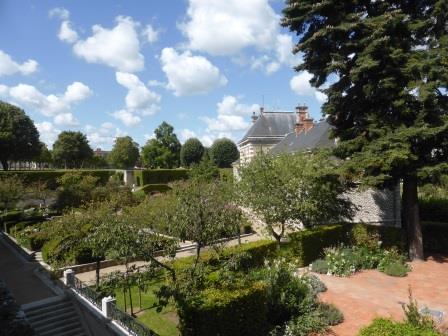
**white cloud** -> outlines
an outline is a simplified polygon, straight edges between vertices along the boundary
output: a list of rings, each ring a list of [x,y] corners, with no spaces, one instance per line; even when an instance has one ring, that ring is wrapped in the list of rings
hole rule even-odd
[[[113,145],[115,138],[126,134],[122,131],[111,122],[104,122],[99,127],[95,127],[91,125],[86,125],[85,128],[86,136],[93,148],[100,147],[105,147],[109,148]]]
[[[230,131],[236,131],[243,130],[248,128],[249,124],[242,116],[230,115],[218,115],[217,118],[202,117],[201,119],[207,124],[207,131],[211,132],[215,132],[217,131],[221,132]]]
[[[144,69],[144,57],[140,52],[140,43],[138,38],[138,34],[136,30],[138,23],[133,21],[132,17],[126,17],[120,16],[116,18],[116,26],[111,29],[104,28],[100,25],[94,25],[92,28],[92,35],[84,40],[79,40],[73,45],[73,49],[76,55],[84,59],[90,63],[104,64],[123,72],[135,72]]]
[[[294,76],[290,81],[290,87],[297,95],[302,96],[314,97],[316,99],[321,103],[326,101],[327,97],[325,94],[319,91],[315,88],[311,86],[310,81],[313,75],[306,71],[304,71]]]
[[[88,98],[92,95],[92,92],[90,88],[86,85],[80,82],[73,82],[72,84],[68,85],[65,93],[64,96],[65,101],[70,103],[84,100]]]
[[[219,0],[189,0],[189,6],[187,12],[188,20],[181,24],[180,28],[187,37],[189,41],[188,46],[194,50],[204,51],[214,55],[231,55],[240,52],[243,48],[254,46],[260,49],[268,49],[275,39],[279,23],[279,17],[268,3],[268,0],[229,0],[225,1]]]
[[[40,140],[44,142],[48,147],[52,147],[52,145],[55,141],[57,139],[58,135],[61,131],[60,130],[55,128],[53,124],[50,122],[45,121],[41,123],[35,123],[35,125],[40,135]]]
[[[137,111],[143,115],[151,115],[155,113],[159,108],[158,104],[160,103],[161,99],[160,95],[148,89],[145,85],[136,75],[130,73],[120,72],[116,72],[116,79],[118,83],[128,89],[128,93],[125,98],[126,102],[126,108],[131,111]]]
[[[224,96],[221,102],[217,103],[217,111],[219,115],[250,115],[253,111],[257,111],[259,109],[259,105],[257,104],[248,105],[239,103],[238,98],[230,95]]]
[[[160,59],[162,64],[162,69],[165,73],[168,79],[168,83],[167,88],[174,91],[175,96],[181,96],[198,94],[202,94],[220,86],[226,85],[228,81],[220,72],[220,70],[204,57],[200,56],[193,56],[188,50],[180,54],[172,48],[163,48]]]
[[[55,124],[59,125],[72,126],[77,126],[80,124],[79,123],[73,115],[72,113],[62,113],[55,116],[54,119]]]
[[[179,139],[181,143],[183,143],[187,140],[191,138],[193,138],[197,137],[196,133],[193,131],[189,129],[182,129],[179,133]]]
[[[65,93],[61,95],[53,95],[55,94],[46,95],[41,92],[35,87],[31,85],[21,83],[13,87],[8,87],[2,84],[0,91],[0,95],[11,99],[12,101],[38,111],[48,117],[54,117],[54,122],[57,124],[72,126],[78,123],[76,119],[71,112],[73,104],[78,103],[88,98],[93,93],[88,86],[80,82],[75,82],[67,86]]]
[[[147,42],[152,43],[156,42],[158,40],[159,36],[159,31],[155,30],[149,23],[142,32],[142,34]]]
[[[0,50],[0,76],[11,75],[18,73],[24,75],[28,75],[36,72],[38,67],[38,63],[34,60],[30,59],[21,64],[14,61],[11,56]]]
[[[69,43],[73,43],[77,41],[78,39],[78,35],[76,31],[72,29],[71,25],[71,21],[66,20],[61,23],[61,24],[58,36],[60,40]]]
[[[123,109],[112,113],[113,117],[120,121],[128,127],[132,127],[137,125],[141,122],[141,118],[130,111]]]
[[[70,14],[68,10],[62,7],[56,7],[58,8],[54,8],[49,11],[49,17],[51,18],[56,17],[62,20],[68,20],[70,15]]]

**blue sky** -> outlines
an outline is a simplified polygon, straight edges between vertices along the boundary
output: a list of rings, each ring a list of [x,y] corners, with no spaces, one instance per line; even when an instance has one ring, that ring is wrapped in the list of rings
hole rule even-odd
[[[300,62],[300,57],[289,52],[297,38],[278,25],[284,1],[252,0],[160,0],[142,1],[84,0],[74,1],[0,0],[0,99],[19,105],[32,118],[40,132],[42,140],[51,146],[60,131],[69,129],[82,131],[87,135],[92,147],[111,148],[115,136],[130,135],[142,146],[152,135],[155,128],[163,121],[170,123],[181,141],[194,136],[208,146],[216,138],[225,136],[237,141],[250,125],[250,114],[264,103],[265,110],[292,110],[299,103],[306,103],[310,108],[311,115],[318,120],[321,116],[320,107],[326,97],[309,85],[309,73],[295,73],[292,67]]]

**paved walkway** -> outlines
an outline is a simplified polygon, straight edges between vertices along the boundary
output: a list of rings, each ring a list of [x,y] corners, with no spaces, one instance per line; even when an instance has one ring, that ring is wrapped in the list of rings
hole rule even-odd
[[[0,279],[4,281],[6,285],[11,291],[19,305],[25,304],[57,295],[47,286],[35,275],[34,271],[38,266],[38,264],[34,262],[27,262],[16,254],[12,250],[0,235]]]
[[[324,275],[318,275],[329,289],[320,295],[322,301],[335,304],[344,314],[345,321],[340,325],[333,327],[333,331],[340,336],[356,336],[360,328],[369,324],[376,317],[383,317],[390,318],[400,321],[404,318],[401,303],[408,303],[408,288],[411,287],[414,299],[416,299],[420,307],[426,306],[431,309],[443,311],[444,315],[443,325],[448,325],[448,257],[434,256],[423,262],[411,262],[412,270],[407,276],[402,278],[392,277],[375,270],[363,271],[352,276],[343,278]]]

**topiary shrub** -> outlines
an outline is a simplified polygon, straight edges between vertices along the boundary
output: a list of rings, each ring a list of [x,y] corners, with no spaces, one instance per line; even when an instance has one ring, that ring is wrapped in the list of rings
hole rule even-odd
[[[221,138],[214,141],[214,142],[210,148],[209,153],[211,158],[216,164],[220,168],[230,168],[233,162],[239,159],[239,153],[238,149],[233,141],[229,139],[225,138]]]
[[[207,336],[211,335],[230,336],[253,336],[266,335],[269,328],[267,321],[266,296],[266,286],[261,282],[256,282],[248,288],[243,288],[236,290],[222,290],[213,288],[209,288],[190,298],[178,307],[178,313],[180,320],[180,330],[182,335],[187,336]]]
[[[135,176],[141,178],[141,185],[156,184],[165,184],[176,181],[180,180],[184,180],[188,179],[188,175],[189,169],[152,169],[150,170],[144,170],[137,172],[135,172]]]
[[[185,167],[190,167],[192,164],[196,164],[200,162],[203,156],[204,152],[204,148],[201,142],[196,138],[191,138],[187,140],[182,146],[180,151],[180,155],[181,165]]]

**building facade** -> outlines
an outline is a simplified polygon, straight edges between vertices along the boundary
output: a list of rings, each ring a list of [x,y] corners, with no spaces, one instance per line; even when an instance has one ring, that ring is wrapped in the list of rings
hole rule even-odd
[[[331,139],[331,125],[324,119],[317,122],[310,118],[307,106],[297,106],[294,112],[265,112],[261,110],[259,116],[252,116],[253,124],[238,145],[240,153],[240,161],[234,165],[235,174],[238,175],[238,166],[246,164],[258,153],[262,151],[274,154],[289,153],[304,151],[311,151],[321,148],[331,148],[337,146],[337,139]],[[401,204],[400,185],[390,189],[359,189],[349,192],[342,196],[350,199],[356,210],[352,221],[380,225],[401,226]]]

